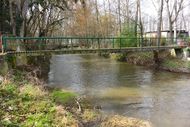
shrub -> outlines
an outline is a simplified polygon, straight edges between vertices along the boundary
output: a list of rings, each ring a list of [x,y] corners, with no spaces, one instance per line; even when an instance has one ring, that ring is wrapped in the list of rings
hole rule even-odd
[[[135,24],[130,24],[130,26],[126,25],[123,30],[121,34],[120,36],[119,34],[119,37],[116,41],[116,46],[121,47],[137,47],[137,44],[138,40],[135,34],[134,25]]]

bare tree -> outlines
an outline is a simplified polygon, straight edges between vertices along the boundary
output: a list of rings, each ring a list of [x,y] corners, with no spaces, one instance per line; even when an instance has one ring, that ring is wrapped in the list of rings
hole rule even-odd
[[[13,11],[13,0],[9,0],[9,9],[10,19],[10,23],[12,27],[12,33],[15,37],[16,35],[16,22],[14,18]]]
[[[164,5],[163,0],[160,0],[160,5],[158,13],[158,17],[157,26],[157,45],[159,46],[160,45],[161,37],[161,31],[162,19],[163,7]]]
[[[170,41],[173,43],[174,40],[172,39],[173,37],[173,27],[174,23],[178,22],[177,21],[177,17],[178,19],[179,13],[183,10],[183,6],[184,0],[178,0],[180,1],[175,0],[174,2],[171,0],[165,0],[166,4],[168,17],[169,21],[170,38]],[[174,4],[171,4],[172,3]]]
[[[121,34],[122,29],[121,18],[121,4],[120,0],[118,0],[118,14],[119,26],[119,33]]]

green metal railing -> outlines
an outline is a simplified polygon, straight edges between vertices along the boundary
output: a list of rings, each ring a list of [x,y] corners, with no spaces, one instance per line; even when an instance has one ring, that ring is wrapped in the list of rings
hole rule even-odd
[[[171,39],[167,38],[161,38],[161,40],[160,44],[157,44],[157,38],[142,38],[144,39],[139,38],[135,38],[117,37],[2,37],[3,45],[3,50],[6,51],[33,51],[52,50],[74,50],[79,49],[83,50],[88,49],[120,49],[128,47],[141,47],[162,46],[175,45],[170,42]],[[183,37],[182,41],[187,42],[188,38],[184,39]],[[142,43],[141,39],[142,40],[144,41]]]

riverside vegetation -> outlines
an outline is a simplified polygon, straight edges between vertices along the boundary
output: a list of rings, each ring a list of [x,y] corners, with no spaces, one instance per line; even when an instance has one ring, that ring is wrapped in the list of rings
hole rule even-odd
[[[116,127],[114,126],[121,127],[150,127],[152,126],[149,122],[133,118],[130,118],[116,115],[114,116],[104,116],[98,109],[94,109],[93,105],[85,99],[79,99],[79,95],[75,94],[75,93],[59,89],[48,88],[44,85],[45,83],[40,80],[35,76],[34,72],[34,68],[26,67],[22,67],[22,69],[15,69],[17,70],[12,69],[8,74],[4,76],[0,86],[0,126],[3,127],[93,127],[91,126],[98,127]]]
[[[163,70],[174,72],[189,73],[190,73],[190,61],[184,60],[183,58],[179,58],[171,56],[170,52],[166,51],[161,51],[163,52],[159,52],[159,59],[158,63],[155,62],[153,53],[151,52],[141,52],[121,54],[111,54],[111,58],[117,60],[121,61],[125,61],[132,64],[143,66],[153,67],[158,69]]]

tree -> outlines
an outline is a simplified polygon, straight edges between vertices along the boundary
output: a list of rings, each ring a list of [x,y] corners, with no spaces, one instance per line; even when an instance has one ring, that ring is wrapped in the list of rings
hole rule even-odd
[[[2,24],[0,25],[7,23],[6,27],[10,26],[11,30],[8,31],[14,36],[46,36],[51,33],[52,29],[53,29],[63,21],[66,17],[63,15],[65,11],[70,9],[70,6],[73,6],[78,0],[69,1],[65,0],[1,0],[1,4],[2,12],[8,11],[10,13],[1,13]],[[84,0],[81,0],[84,5]]]
[[[162,19],[163,7],[164,5],[163,0],[160,0],[160,5],[158,13],[158,17],[157,26],[157,45],[160,45],[161,37],[161,31]]]
[[[135,34],[137,38],[138,36],[138,27],[140,30],[140,35],[141,41],[140,39],[141,43],[138,45],[141,46],[142,46],[143,38],[143,27],[141,13],[141,5],[140,0],[136,0],[136,8],[135,23]]]
[[[6,33],[10,33],[11,29],[10,22],[9,7],[9,2],[6,0],[1,0],[0,3],[0,32]]]
[[[173,40],[173,26],[175,22],[175,28],[176,30],[176,26],[177,19],[179,15],[179,13],[183,10],[183,6],[184,0],[178,0],[180,1],[174,0],[176,1],[170,0],[165,0],[166,4],[168,17],[169,23],[170,37],[170,41],[173,43],[174,40]],[[177,30],[174,31],[175,32],[177,32],[175,31]]]

